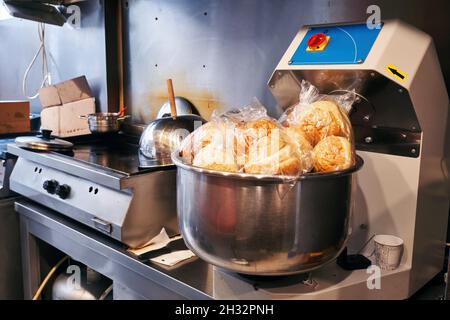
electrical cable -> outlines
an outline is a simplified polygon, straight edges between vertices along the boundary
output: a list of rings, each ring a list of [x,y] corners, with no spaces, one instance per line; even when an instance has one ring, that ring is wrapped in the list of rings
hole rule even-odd
[[[361,253],[367,246],[376,235],[377,234],[373,234],[364,244],[357,252],[357,254],[361,254]],[[367,258],[371,258],[369,257],[373,256],[374,252],[374,250],[369,256],[364,256]]]
[[[113,284],[111,284],[101,295],[98,300],[104,300],[109,294],[112,290],[113,288]]]
[[[33,300],[37,300],[40,296],[43,290],[48,282],[52,276],[57,270],[62,263],[64,263],[68,258],[69,260],[69,256],[65,256],[51,269],[42,282],[39,287],[32,299]]]
[[[51,84],[51,78],[50,74],[48,70],[48,65],[47,50],[45,44],[45,23],[38,23],[38,32],[40,43],[38,50],[31,61],[26,70],[22,82],[22,90],[23,94],[26,98],[31,100],[37,98],[39,95],[38,91],[35,95],[31,96],[27,95],[27,82],[29,74],[38,57],[42,52],[42,73],[43,79],[41,83],[40,88],[47,86]]]

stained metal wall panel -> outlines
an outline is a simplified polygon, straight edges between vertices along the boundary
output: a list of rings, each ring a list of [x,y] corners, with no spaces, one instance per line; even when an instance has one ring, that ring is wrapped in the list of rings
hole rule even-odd
[[[61,27],[46,25],[46,41],[48,53],[50,54],[49,63],[53,84],[58,82],[82,75],[86,75],[97,101],[97,109],[102,110],[107,110],[106,62],[105,53],[105,36],[103,6],[103,1],[93,0],[78,3],[81,10],[81,29],[74,29],[67,25]],[[39,47],[38,26],[36,22],[18,19],[0,21],[0,100],[8,100],[25,99],[22,93],[22,80],[25,71]],[[42,65],[40,57],[30,73],[28,83],[28,95],[33,95],[39,87],[42,80]],[[40,103],[38,98],[32,101],[32,111],[40,112]]]
[[[450,75],[450,62],[444,58],[450,54],[450,47],[446,34],[450,27],[447,15],[450,10],[450,2],[445,0],[430,1],[410,0],[389,1],[357,0],[225,0],[218,1],[204,0],[189,1],[181,0],[123,0],[124,14],[124,29],[126,92],[126,105],[130,108],[135,121],[147,123],[155,117],[158,109],[166,98],[165,79],[173,77],[176,93],[193,101],[204,117],[208,118],[214,108],[226,109],[246,105],[255,96],[266,105],[272,115],[279,115],[280,111],[267,87],[267,81],[284,52],[301,26],[305,24],[313,24],[352,21],[365,21],[368,17],[366,10],[370,4],[380,5],[382,19],[400,18],[422,29],[434,36],[447,80]],[[434,13],[432,20],[428,15],[429,11]]]

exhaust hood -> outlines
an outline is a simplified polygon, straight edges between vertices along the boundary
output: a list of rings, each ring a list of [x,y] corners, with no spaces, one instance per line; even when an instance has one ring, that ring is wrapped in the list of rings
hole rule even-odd
[[[39,22],[61,26],[65,24],[66,18],[64,14],[66,6],[70,5],[77,2],[86,1],[84,0],[4,0],[4,3],[9,14],[13,17]]]

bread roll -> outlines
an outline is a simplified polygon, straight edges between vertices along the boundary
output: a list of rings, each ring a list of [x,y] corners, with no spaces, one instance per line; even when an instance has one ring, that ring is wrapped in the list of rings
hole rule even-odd
[[[206,124],[195,131],[183,142],[180,153],[184,161],[198,167],[213,170],[229,172],[243,172],[255,174],[286,175],[293,176],[310,171],[313,166],[312,147],[302,130],[298,127],[283,128],[275,121],[269,118],[262,118],[246,122],[225,122],[213,121]]]
[[[318,143],[314,149],[314,168],[316,172],[329,172],[342,170],[347,169],[353,165],[354,161],[354,156],[352,148],[350,142],[344,137],[331,136],[325,138]]]
[[[288,142],[294,146],[296,150],[297,156],[301,163],[301,169],[302,173],[306,173],[310,171],[313,167],[313,156],[312,154],[313,148],[309,142],[306,138],[304,132],[297,127],[289,127],[284,130],[287,137]]]
[[[262,137],[250,146],[248,161],[245,164],[243,172],[255,174],[286,175],[298,175],[302,169],[301,162],[297,155],[294,145],[287,143],[282,129],[272,130],[270,135]]]
[[[279,130],[277,123],[273,120],[268,118],[260,118],[262,119],[253,120],[246,123],[239,123],[235,125],[234,132],[234,139],[235,153],[237,158],[237,162],[239,166],[244,166],[248,160],[250,148],[260,139],[268,136],[275,130]]]
[[[297,127],[304,132],[305,136],[313,147],[323,139],[329,136],[340,136],[350,138],[351,126],[347,116],[343,112],[333,101],[317,101],[302,110],[294,110],[288,117],[287,122],[290,127],[292,126]]]
[[[291,145],[285,145],[284,147],[268,156],[254,157],[251,156],[249,160],[244,167],[244,173],[258,174],[281,175],[295,175],[299,174],[301,167],[300,161],[297,157],[293,155],[294,151]]]
[[[260,118],[262,119],[252,120],[245,124],[245,128],[248,130],[252,130],[260,132],[263,135],[270,135],[273,129],[274,130],[278,128],[278,127],[275,121],[271,119],[267,118]]]
[[[186,163],[192,164],[196,154],[203,148],[213,142],[214,144],[219,145],[223,145],[226,135],[226,125],[222,123],[208,122],[191,133],[183,142],[180,148],[180,155]]]
[[[266,136],[270,136],[273,131],[279,129],[275,121],[267,118],[261,118],[263,119],[254,120],[247,123],[245,125],[244,133],[247,144],[250,145],[261,138]]]
[[[312,147],[305,134],[298,126],[293,126],[295,127],[289,127],[284,130],[292,143],[296,144],[299,150],[305,152],[312,151]]]
[[[238,172],[239,168],[236,162],[236,158],[232,150],[228,150],[223,148],[218,147],[212,143],[211,143],[199,150],[199,151],[195,156],[193,161],[193,165],[196,166],[207,169],[214,170],[229,172]]]

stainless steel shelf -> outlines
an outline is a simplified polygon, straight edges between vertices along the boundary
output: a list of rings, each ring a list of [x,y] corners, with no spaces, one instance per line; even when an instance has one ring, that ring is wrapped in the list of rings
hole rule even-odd
[[[25,200],[18,200],[15,205],[16,211],[20,214],[22,253],[25,274],[24,278],[25,298],[29,299],[36,290],[40,280],[39,272],[33,268],[38,264],[38,247],[36,243],[36,238],[42,240],[80,262],[113,280],[114,286],[114,297],[121,299],[212,299],[212,267],[199,259],[195,258],[170,269],[166,269],[151,263],[142,261],[128,253],[124,245],[36,203]]]

